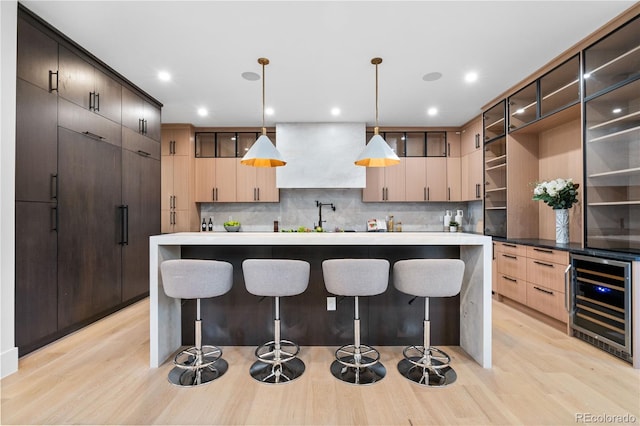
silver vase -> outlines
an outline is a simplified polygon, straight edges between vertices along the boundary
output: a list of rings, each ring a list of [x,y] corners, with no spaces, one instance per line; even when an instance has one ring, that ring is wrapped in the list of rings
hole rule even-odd
[[[563,244],[569,244],[569,218],[568,209],[555,209],[556,219],[556,243]]]

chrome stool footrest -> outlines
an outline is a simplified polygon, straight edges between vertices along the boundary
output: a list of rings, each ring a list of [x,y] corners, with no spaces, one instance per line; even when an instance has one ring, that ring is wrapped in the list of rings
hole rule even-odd
[[[203,345],[201,350],[198,350],[195,346],[181,351],[174,357],[174,363],[178,368],[187,369],[199,369],[211,366],[222,357],[222,351],[218,346]]]
[[[184,387],[192,387],[209,383],[225,374],[228,369],[228,364],[225,360],[220,358],[215,363],[206,367],[191,368],[187,369],[176,366],[170,372],[168,376],[168,381],[174,385]]]
[[[436,387],[440,387],[448,385],[456,381],[457,375],[453,369],[449,365],[451,360],[450,356],[440,349],[434,347],[414,346],[407,346],[403,351],[404,359],[398,363],[398,371],[406,378],[414,382],[425,386]]]
[[[286,340],[280,340],[280,350],[276,354],[275,341],[268,342],[256,348],[255,355],[259,361],[268,364],[274,364],[285,363],[290,361],[297,357],[297,356],[300,351],[299,345],[293,342]]]
[[[386,368],[379,362],[380,358],[380,353],[375,349],[366,345],[361,345],[358,347],[352,344],[341,346],[335,353],[336,360],[331,365],[330,369],[333,376],[340,380],[348,383],[360,385],[365,384],[372,384],[384,378],[386,374]]]

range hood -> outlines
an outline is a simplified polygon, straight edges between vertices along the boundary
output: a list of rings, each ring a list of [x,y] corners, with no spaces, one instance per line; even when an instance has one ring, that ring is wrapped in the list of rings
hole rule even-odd
[[[276,172],[276,184],[278,188],[364,188],[366,184],[366,169],[353,163],[366,144],[366,123],[283,123],[276,125],[276,144],[278,149],[287,163],[285,167],[277,167]]]

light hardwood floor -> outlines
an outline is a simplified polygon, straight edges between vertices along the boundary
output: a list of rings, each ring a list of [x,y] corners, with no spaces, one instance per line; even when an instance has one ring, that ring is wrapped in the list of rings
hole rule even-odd
[[[498,302],[493,301],[493,369],[483,369],[457,347],[447,347],[458,375],[458,381],[446,389],[425,389],[406,380],[396,372],[402,348],[380,347],[388,372],[386,378],[373,386],[358,387],[338,382],[328,371],[335,347],[303,347],[300,354],[307,366],[305,374],[295,382],[274,387],[257,383],[247,374],[253,359],[253,347],[225,347],[223,356],[230,364],[228,373],[218,380],[200,388],[181,389],[168,384],[166,377],[171,366],[168,362],[158,369],[148,368],[148,299],[136,304],[21,359],[18,373],[1,380],[1,424],[294,424],[340,425],[507,424],[576,424],[577,414],[633,416],[636,425],[640,422],[640,371],[632,369],[630,365]]]

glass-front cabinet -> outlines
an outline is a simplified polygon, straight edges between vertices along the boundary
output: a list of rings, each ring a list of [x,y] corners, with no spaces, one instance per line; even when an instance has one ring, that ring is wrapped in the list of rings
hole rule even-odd
[[[580,67],[579,56],[577,55],[540,78],[540,113],[541,117],[545,117],[566,107],[578,103],[580,99],[579,74]]]
[[[484,138],[485,143],[497,138],[504,136],[506,132],[505,117],[505,100],[503,100],[485,112],[483,114]]]
[[[485,202],[484,206],[485,212],[485,234],[488,235],[506,238],[507,188],[507,169],[506,138],[502,137],[485,145],[484,159],[485,159],[484,171],[485,185]]]
[[[585,196],[586,247],[640,253],[640,37],[640,19],[636,19],[586,50],[584,75],[585,93],[592,95],[585,98],[585,172],[586,192]]]
[[[509,130],[512,131],[537,119],[538,118],[537,107],[537,80],[509,97]]]

